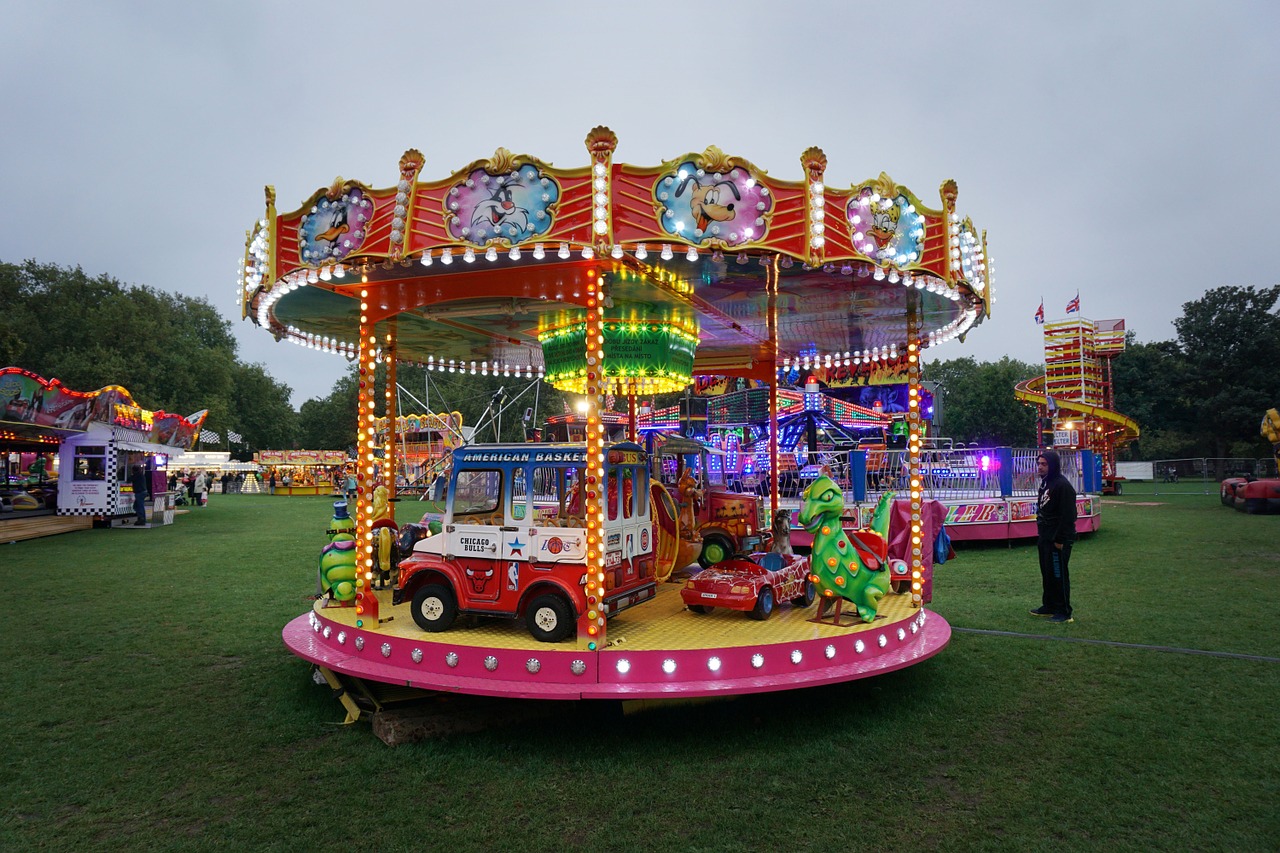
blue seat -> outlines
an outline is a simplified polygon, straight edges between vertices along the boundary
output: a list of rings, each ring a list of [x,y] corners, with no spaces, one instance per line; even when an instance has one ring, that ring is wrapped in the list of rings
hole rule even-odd
[[[780,554],[770,552],[762,555],[759,559],[759,564],[768,571],[777,571],[783,568],[783,560]]]

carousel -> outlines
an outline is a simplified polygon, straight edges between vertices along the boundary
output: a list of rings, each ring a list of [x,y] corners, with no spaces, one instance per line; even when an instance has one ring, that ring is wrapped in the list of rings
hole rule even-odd
[[[348,567],[319,574],[324,595],[282,631],[289,650],[334,677],[445,691],[534,698],[647,698],[781,690],[862,678],[923,662],[946,646],[952,629],[929,605],[934,520],[921,499],[920,351],[965,334],[990,313],[991,287],[984,235],[956,211],[957,185],[947,180],[932,206],[885,174],[844,189],[826,186],[826,156],[816,147],[802,152],[803,181],[785,181],[714,147],[647,167],[615,162],[616,135],[601,126],[587,135],[582,167],[563,169],[503,149],[439,180],[423,178],[424,154],[405,152],[394,185],[382,188],[339,178],[289,213],[279,213],[269,186],[265,214],[248,233],[240,286],[244,315],[279,339],[339,354],[359,363],[357,497],[349,514],[340,506],[327,532]],[[770,553],[717,563],[726,585],[719,599],[705,573],[684,576],[668,540],[678,534],[681,512],[645,470],[642,446],[611,440],[600,414],[607,396],[632,400],[683,389],[698,377],[732,377],[766,384],[776,416],[779,381],[797,369],[904,374],[909,387],[906,488],[873,512],[851,510],[836,484],[820,475],[806,491],[799,517],[816,538],[810,556]],[[398,438],[380,425],[396,424],[396,369],[406,363],[441,371],[540,380],[586,398],[585,443],[459,447],[442,523],[388,562],[389,539],[418,519],[395,517]],[[778,429],[768,440],[773,483],[764,503],[778,517]],[[574,488],[572,501],[545,494]]]

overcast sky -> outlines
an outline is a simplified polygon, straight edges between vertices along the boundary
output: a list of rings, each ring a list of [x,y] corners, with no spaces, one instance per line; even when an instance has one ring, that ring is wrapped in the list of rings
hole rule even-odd
[[[425,179],[439,179],[502,146],[565,167],[587,165],[583,137],[599,123],[618,134],[617,160],[645,166],[715,144],[782,179],[801,179],[800,153],[813,144],[827,152],[827,185],[844,188],[885,171],[934,207],[944,178],[959,184],[958,210],[987,231],[997,287],[993,316],[967,338],[938,347],[933,357],[1042,360],[1040,330],[1031,319],[1043,296],[1048,319],[1060,318],[1077,290],[1087,319],[1125,318],[1141,341],[1172,339],[1182,304],[1219,285],[1268,285],[1279,281],[1274,223],[1280,185],[1280,2],[744,2],[596,2],[144,3],[52,2],[7,4],[0,64],[0,167],[7,201],[0,224],[0,260],[52,262],[208,299],[232,320],[243,360],[260,362],[294,390],[294,404],[327,394],[346,361],[281,342],[238,317],[235,276],[247,228],[264,213],[263,185],[273,184],[284,212],[339,175],[380,187],[395,184],[399,155],[412,146],[426,154]]]

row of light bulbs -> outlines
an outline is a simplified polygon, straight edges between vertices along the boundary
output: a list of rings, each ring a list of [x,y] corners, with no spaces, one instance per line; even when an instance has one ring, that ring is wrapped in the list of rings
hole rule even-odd
[[[426,362],[402,362],[436,372],[465,373],[472,375],[489,375],[532,379],[536,377],[540,379],[545,376],[545,367],[541,365],[524,365],[483,361],[436,358],[430,355]]]
[[[795,358],[783,357],[783,370],[789,370],[793,365],[802,369],[857,365],[863,363],[877,363],[883,361],[896,361],[898,357],[897,345],[893,344],[884,348],[874,347],[870,350],[860,350],[820,354],[816,353],[800,355]]]
[[[825,205],[824,186],[821,181],[814,181],[809,185],[810,245],[814,250],[821,250],[825,244]]]
[[[599,237],[603,237],[608,234],[610,213],[608,203],[608,191],[607,168],[604,162],[596,162],[593,169],[594,213],[593,231]],[[615,250],[620,251],[620,247],[615,246]]]
[[[986,285],[986,266],[984,252],[976,237],[971,230],[965,229],[960,236],[960,263],[962,271],[978,293],[982,293]]]
[[[924,288],[954,300],[961,299],[959,290],[933,277],[876,265],[871,273],[876,280]],[[242,262],[238,285],[247,295],[261,286],[267,266],[265,239],[260,239],[265,232],[260,232],[251,244],[250,251],[253,260],[248,263]],[[347,268],[343,263],[296,270],[283,277],[280,283],[293,289],[303,285],[345,278]],[[421,265],[428,268],[437,262],[448,267],[455,261],[454,249],[444,248],[438,257],[429,249],[420,256]],[[847,261],[839,269],[843,275],[853,275],[856,269],[861,277],[867,275],[867,266],[856,267]],[[573,253],[568,242],[561,242],[555,254],[560,260],[569,260]],[[461,261],[473,264],[479,256],[473,247],[462,249]],[[638,243],[632,253],[639,260],[646,260],[650,254],[646,243]],[[544,259],[548,253],[543,243],[536,243],[530,253],[536,261]],[[672,244],[663,243],[659,253],[663,261],[673,260],[675,253]],[[518,245],[505,250],[510,260],[520,260],[525,253]],[[499,258],[497,247],[489,246],[483,252],[484,259],[493,263]],[[688,246],[683,254],[688,261],[698,261],[700,254],[696,246]],[[620,259],[626,254],[623,246],[615,243],[609,253],[613,259]],[[581,259],[590,260],[596,256],[592,246],[582,246],[580,252]],[[795,262],[790,256],[782,255],[779,266],[790,268]],[[749,255],[739,252],[736,258],[736,264],[743,265],[749,263]],[[985,272],[986,266],[979,248],[977,271]],[[714,249],[711,256],[715,261],[723,261],[723,253]],[[759,256],[758,263],[763,267],[770,263],[769,256]],[[982,291],[981,275],[974,285],[977,290]],[[822,268],[829,272],[834,271],[834,265],[828,264]],[[957,249],[955,256],[958,266],[961,249]],[[954,241],[956,246],[961,246],[958,237]]]
[[[923,609],[894,631],[883,630],[873,639],[870,634],[854,637],[851,644],[847,642],[848,638],[825,644],[821,650],[822,660],[835,661],[840,654],[839,642],[860,656],[873,646],[884,650],[890,643],[890,635],[900,643],[908,642],[909,635],[917,635],[926,623],[928,611]],[[313,610],[307,613],[310,627],[325,639],[335,638],[339,645],[346,645],[347,632],[343,630],[334,631],[334,625],[325,623]],[[761,670],[766,664],[765,653],[731,649],[730,654],[750,654],[749,661],[752,669]],[[621,676],[629,675],[636,667],[629,658],[621,657],[614,662],[614,670]],[[719,673],[725,665],[720,655],[709,655],[704,662],[708,672]],[[793,648],[782,657],[798,667],[805,661],[805,651],[800,648]],[[673,675],[681,664],[674,658],[664,658],[659,666],[665,675]],[[524,670],[534,675],[543,670],[543,662],[536,658],[527,658],[524,662]],[[490,655],[484,661],[485,669],[492,674],[502,666],[497,655]],[[449,668],[457,666],[458,656],[457,651],[449,651],[442,657]],[[587,670],[583,660],[573,660],[569,670],[578,676]],[[409,658],[416,664],[422,664],[425,657],[421,648],[413,648]],[[391,658],[394,647],[388,642],[383,642],[380,649],[383,658]],[[363,650],[366,638],[357,634],[354,645],[357,651]],[[696,659],[692,653],[683,658],[688,666],[693,666]],[[512,657],[522,657],[525,653],[515,649]],[[636,670],[640,676],[648,676],[643,670]],[[814,656],[810,661],[817,659],[816,643]]]
[[[927,334],[926,339],[928,345],[936,345],[954,339],[967,332],[972,326],[976,320],[977,312],[975,308],[967,308],[964,313],[947,325]]]

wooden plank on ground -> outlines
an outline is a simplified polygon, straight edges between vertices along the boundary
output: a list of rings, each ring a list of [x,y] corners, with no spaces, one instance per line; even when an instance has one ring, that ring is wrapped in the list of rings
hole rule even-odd
[[[92,528],[93,518],[85,516],[36,516],[38,517],[6,519],[0,520],[0,543],[8,543],[62,533]]]

